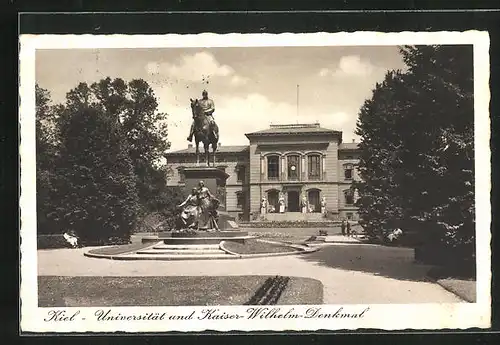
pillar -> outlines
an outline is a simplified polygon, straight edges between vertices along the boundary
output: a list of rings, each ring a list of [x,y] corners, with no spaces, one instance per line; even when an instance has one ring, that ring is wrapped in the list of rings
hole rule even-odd
[[[326,180],[326,157],[327,156],[323,155],[321,157],[321,172],[322,180]]]
[[[302,181],[306,181],[308,179],[307,174],[306,156],[304,155],[302,155],[301,158],[300,168],[301,172],[301,179]]]

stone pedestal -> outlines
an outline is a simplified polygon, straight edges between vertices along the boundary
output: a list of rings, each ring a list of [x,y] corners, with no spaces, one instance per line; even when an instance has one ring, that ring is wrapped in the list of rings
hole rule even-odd
[[[190,193],[193,187],[198,187],[199,181],[204,181],[205,186],[209,189],[211,193],[219,199],[221,203],[219,207],[219,211],[226,211],[226,195],[225,191],[226,181],[229,175],[220,169],[211,167],[191,167],[184,169],[186,193]]]
[[[236,230],[206,232],[202,231],[159,233],[157,239],[164,242],[165,244],[174,245],[186,244],[187,245],[214,244],[218,244],[223,241],[230,241],[242,243],[254,237],[249,236],[247,231],[242,231],[235,229]]]
[[[186,193],[189,193],[193,187],[198,187],[199,181],[204,181],[205,185],[216,198],[221,202],[218,209],[219,215],[218,225],[220,230],[238,230],[235,222],[235,218],[226,213],[226,181],[229,176],[226,172],[218,168],[210,167],[190,167],[184,169]]]

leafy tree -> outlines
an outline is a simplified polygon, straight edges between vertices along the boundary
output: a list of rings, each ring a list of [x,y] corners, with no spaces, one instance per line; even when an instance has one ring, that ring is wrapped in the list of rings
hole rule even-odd
[[[414,154],[406,157],[405,162],[411,163],[405,167],[415,172],[415,177],[411,182],[404,185],[403,194],[414,196],[408,199],[407,207],[412,210],[411,219],[415,220],[422,226],[426,226],[433,231],[435,236],[449,247],[463,252],[463,256],[473,257],[474,251],[474,235],[475,221],[474,198],[474,135],[472,46],[408,46],[401,49],[404,60],[408,66],[407,83],[412,90],[413,102],[412,111],[405,114],[408,122],[417,124],[410,135],[405,137],[405,144]]]
[[[36,84],[35,89],[36,119],[36,175],[37,197],[37,231],[42,234],[58,232],[57,222],[56,224],[57,215],[54,211],[57,203],[57,197],[55,191],[55,180],[57,177],[53,168],[57,157],[57,127],[55,121],[55,110],[51,103],[50,93]]]
[[[400,99],[404,99],[406,91],[400,71],[387,73],[383,82],[376,84],[372,99],[366,100],[360,111],[357,126],[356,133],[362,137],[360,145],[361,152],[359,166],[359,171],[362,178],[361,182],[354,184],[359,192],[360,198],[357,202],[361,219],[360,223],[365,229],[368,235],[374,238],[382,238],[386,232],[395,228],[402,219],[403,215],[402,202],[398,193],[399,173],[402,163],[400,155],[402,137],[401,125],[401,113],[404,107]]]
[[[364,180],[359,186],[361,199],[359,203],[362,220],[369,231],[374,234],[383,235],[385,227],[397,224],[424,233],[436,243],[461,254],[463,258],[471,258],[474,253],[474,146],[472,48],[467,46],[407,46],[400,49],[407,68],[405,73],[394,72],[388,73],[384,82],[376,86],[372,99],[367,100],[360,111],[357,132],[361,137],[361,150],[360,171]]]
[[[165,152],[171,145],[167,140],[166,114],[157,111],[158,105],[157,100],[152,89],[147,82],[141,79],[132,80],[128,84],[119,78],[115,79],[107,78],[92,84],[90,88],[93,96],[106,114],[120,122],[122,126],[122,132],[127,141],[129,153],[137,180],[137,185],[140,199],[147,211],[156,211],[165,205],[164,197],[166,185],[166,167],[159,164]]]
[[[61,154],[58,162],[57,171],[61,178],[60,183],[61,197],[65,210],[62,220],[64,228],[76,231],[84,243],[126,242],[135,223],[139,208],[135,177],[128,151],[128,146],[121,132],[121,127],[116,118],[108,116],[99,100],[93,95],[90,88],[82,82],[67,94],[67,102],[59,120],[61,135]]]

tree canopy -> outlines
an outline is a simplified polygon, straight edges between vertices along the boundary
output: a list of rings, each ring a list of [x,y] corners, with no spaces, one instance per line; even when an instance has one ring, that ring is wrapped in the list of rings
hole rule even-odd
[[[361,138],[361,155],[359,170],[363,180],[358,186],[360,193],[359,205],[362,223],[371,237],[379,237],[396,227],[405,227],[433,237],[450,247],[464,249],[473,256],[475,215],[474,206],[474,126],[472,46],[404,46],[399,49],[408,68],[404,71],[391,71],[387,73],[383,82],[376,85],[371,99],[366,100],[360,111],[356,131]]]
[[[37,162],[37,184],[39,228],[40,233],[54,233],[74,230],[85,242],[108,241],[113,238],[126,241],[137,218],[150,212],[161,211],[169,215],[180,196],[178,191],[170,191],[166,185],[166,167],[160,163],[166,150],[170,147],[165,114],[158,111],[158,103],[152,88],[142,79],[132,80],[128,83],[121,79],[106,78],[91,84],[81,83],[67,93],[65,103],[53,105],[48,91],[36,86]]]

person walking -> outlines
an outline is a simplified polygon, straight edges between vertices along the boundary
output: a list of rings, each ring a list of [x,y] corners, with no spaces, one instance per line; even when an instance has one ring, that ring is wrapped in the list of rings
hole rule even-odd
[[[342,220],[341,227],[341,234],[345,236],[346,233],[345,232],[346,227],[345,222],[346,221]]]
[[[351,234],[351,226],[349,221],[347,221],[346,228],[347,237],[348,236],[352,235]]]

